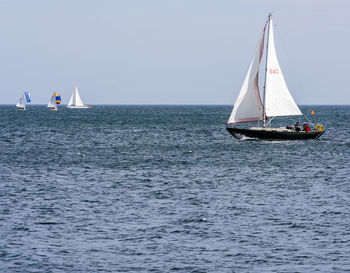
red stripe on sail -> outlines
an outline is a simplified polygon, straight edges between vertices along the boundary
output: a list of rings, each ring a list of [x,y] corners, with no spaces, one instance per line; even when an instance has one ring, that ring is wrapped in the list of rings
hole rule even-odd
[[[265,32],[268,22],[266,22],[265,26],[264,26],[262,38],[260,43],[260,47],[259,60],[259,64],[263,55],[264,46],[264,42]]]
[[[243,118],[239,119],[234,122],[230,122],[227,124],[241,123],[248,122],[252,122],[259,121],[262,119],[258,117],[253,117],[255,118]]]

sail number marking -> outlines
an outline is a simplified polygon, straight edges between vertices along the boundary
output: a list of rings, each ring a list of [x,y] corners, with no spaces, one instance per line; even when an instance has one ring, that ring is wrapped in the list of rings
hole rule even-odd
[[[269,69],[269,73],[272,74],[279,74],[279,70],[277,69]]]

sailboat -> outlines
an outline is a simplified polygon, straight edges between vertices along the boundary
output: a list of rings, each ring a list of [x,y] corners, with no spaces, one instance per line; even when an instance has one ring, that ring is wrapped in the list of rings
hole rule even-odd
[[[24,92],[19,99],[16,105],[17,108],[21,110],[26,110],[26,105],[27,103],[31,103],[32,99],[31,98],[31,93],[29,92]]]
[[[83,101],[82,101],[78,91],[77,84],[75,87],[75,90],[71,96],[67,107],[70,108],[83,109],[90,108],[89,106],[85,105],[84,105]]]
[[[290,93],[286,83],[278,61],[275,47],[273,26],[272,15],[270,14],[262,32],[261,37],[252,59],[246,76],[235,104],[233,110],[227,123],[226,128],[230,134],[239,139],[246,137],[260,139],[278,140],[313,139],[318,138],[324,133],[323,126],[318,124],[313,128],[307,131],[303,131],[291,126],[276,128],[271,128],[271,122],[275,117],[298,116],[303,115]],[[263,96],[262,102],[259,89],[259,69],[264,49],[264,40],[266,28],[268,28],[267,34],[265,80]],[[261,125],[245,128],[236,127],[235,124],[240,123],[257,122],[263,121]]]
[[[48,108],[49,106],[50,110],[54,110],[57,111],[57,105],[61,103],[61,98],[59,94],[55,92],[54,92],[47,106]]]

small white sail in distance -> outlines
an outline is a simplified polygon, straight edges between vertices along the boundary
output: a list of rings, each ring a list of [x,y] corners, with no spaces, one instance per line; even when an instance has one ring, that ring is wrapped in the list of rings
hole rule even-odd
[[[73,94],[71,96],[67,107],[73,106],[74,102],[75,92],[73,92]]]
[[[53,93],[53,94],[47,106],[47,107],[57,109],[56,98],[55,93]]]
[[[245,122],[258,121],[262,120],[263,111],[263,107],[260,96],[258,84],[259,68],[262,56],[263,55],[265,31],[267,23],[266,23],[261,36],[260,41],[256,49],[252,59],[247,73],[239,94],[234,105],[234,108],[229,119],[228,123],[234,123]]]
[[[16,107],[24,110],[26,109],[26,102],[24,93],[19,99],[16,105]]]
[[[266,75],[266,80],[265,103],[264,101],[266,117],[289,116],[298,115],[302,115],[302,114],[290,93],[287,86],[281,69],[278,60],[275,47],[273,25],[272,17],[270,16],[268,44],[267,56]]]
[[[75,91],[73,92],[71,96],[67,107],[70,108],[90,108],[89,106],[85,105],[84,104],[79,94],[78,89],[76,84],[75,89]]]

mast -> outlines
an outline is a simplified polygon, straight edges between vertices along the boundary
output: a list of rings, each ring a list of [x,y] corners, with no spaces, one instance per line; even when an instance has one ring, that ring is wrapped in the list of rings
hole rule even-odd
[[[266,51],[266,55],[265,72],[264,86],[263,99],[263,114],[262,118],[263,122],[263,128],[267,127],[266,126],[266,118],[265,120],[266,115],[266,111],[265,107],[266,101],[266,84],[267,70],[268,52],[269,35],[270,33],[270,25],[272,14],[270,13],[268,17],[268,31],[267,38]]]
[[[75,92],[74,101],[74,105],[77,106],[77,97],[79,96],[78,91],[77,84],[77,80],[75,83]]]

